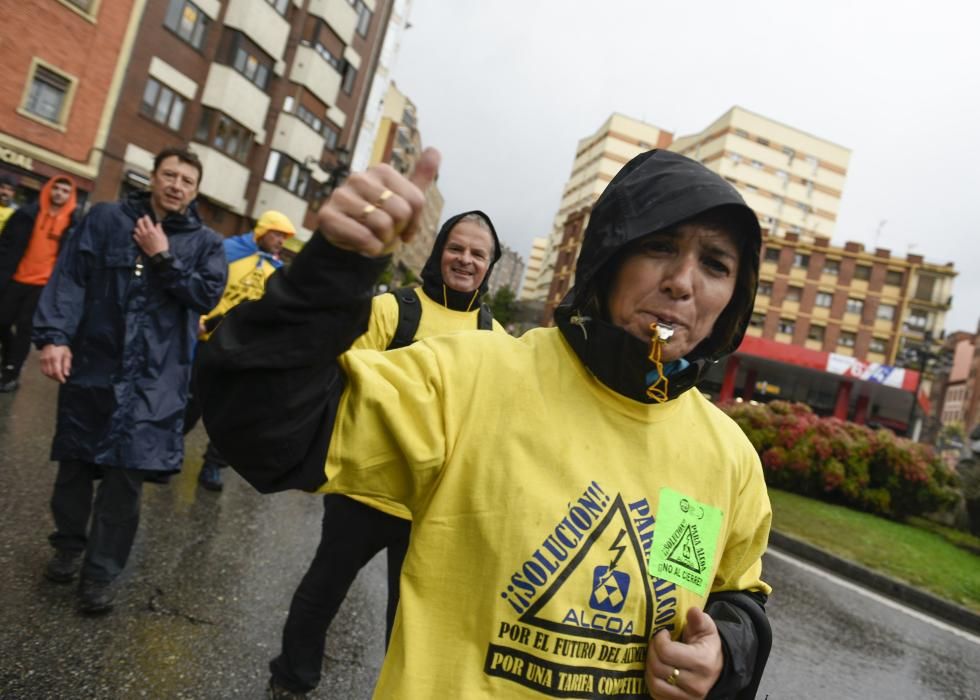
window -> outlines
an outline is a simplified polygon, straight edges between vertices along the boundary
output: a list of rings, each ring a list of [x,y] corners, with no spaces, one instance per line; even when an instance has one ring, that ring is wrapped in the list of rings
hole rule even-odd
[[[885,278],[885,284],[900,287],[903,282],[903,274],[901,271],[893,270],[887,270]]]
[[[782,151],[788,158],[788,163],[792,163],[795,156],[795,150],[792,148],[787,146],[783,146]]]
[[[824,341],[825,333],[825,327],[823,326],[811,324],[808,330],[807,338],[821,343]]]
[[[285,16],[289,4],[289,0],[266,0],[280,15]]]
[[[780,257],[780,248],[769,248],[768,246],[765,250],[765,255],[764,257],[765,261],[774,262],[778,262]]]
[[[208,25],[210,20],[198,7],[188,0],[171,0],[164,21],[164,25],[182,39],[197,49],[201,49],[205,39]]]
[[[754,185],[747,183],[744,186],[747,191],[752,192],[757,192],[758,188]]]
[[[887,341],[881,338],[873,337],[869,343],[869,351],[874,353],[885,354],[887,350]]]
[[[741,137],[745,138],[749,138],[749,136],[748,132],[742,129],[737,128],[735,129],[734,130],[734,134]]]
[[[895,305],[887,304],[880,304],[877,309],[875,318],[888,321],[893,321],[895,317],[896,307]]]
[[[737,153],[730,153],[729,156],[733,163],[738,164],[741,160],[741,155]]]
[[[266,89],[273,66],[273,61],[247,37],[239,32],[234,32],[229,51],[229,62],[235,70],[262,90]]]
[[[807,269],[809,265],[809,255],[804,254],[800,253],[795,253],[793,261],[793,266],[805,269]]]
[[[839,260],[827,258],[824,263],[823,274],[838,275],[840,270],[840,262]]]
[[[291,158],[277,151],[271,151],[264,175],[264,180],[274,183],[301,198],[305,198],[310,181],[310,171]]]
[[[866,265],[856,265],[854,273],[854,279],[861,280],[869,280],[871,273],[871,267]]]
[[[351,64],[347,62],[343,74],[343,78],[342,89],[345,94],[350,95],[353,90],[357,75],[357,69]]]
[[[765,315],[761,313],[753,313],[750,319],[749,326],[755,328],[761,329],[763,327],[765,319]]]
[[[762,137],[757,137],[757,142],[762,145],[765,146],[769,146],[769,140]]]
[[[843,347],[852,348],[856,345],[856,333],[847,331],[842,331],[840,335],[838,340],[838,344]]]
[[[764,166],[762,162],[753,159],[751,162],[752,167],[759,169],[762,169]]]
[[[831,307],[833,299],[832,293],[822,291],[818,291],[815,297],[814,306],[822,308],[827,308]]]
[[[40,65],[35,65],[28,95],[24,106],[25,110],[41,118],[54,123],[61,123],[65,114],[66,101],[71,85],[71,80],[64,76]]]
[[[918,278],[915,295],[916,300],[931,301],[933,297],[936,279],[935,277],[927,275],[920,275]]]
[[[758,284],[757,295],[766,296],[771,296],[772,292],[772,281],[760,280]]]
[[[90,13],[95,0],[67,0],[68,3],[80,9],[86,13]]]
[[[323,136],[326,141],[326,147],[332,150],[335,148],[339,136],[337,131],[324,120],[318,117],[303,105],[298,105],[296,109],[295,113],[298,118]]]
[[[343,74],[344,61],[333,53],[327,47],[325,42],[327,35],[331,33],[326,24],[321,19],[318,23],[314,31],[312,43],[314,50],[325,60],[339,72]]]
[[[788,286],[786,294],[785,301],[799,302],[801,300],[802,294],[803,289],[798,286]]]
[[[815,156],[809,155],[805,158],[808,165],[812,166],[812,172],[816,174],[819,164],[818,160]]]
[[[848,298],[846,305],[846,313],[861,315],[863,311],[864,301],[860,299],[852,298]]]
[[[223,113],[210,109],[204,109],[200,122],[195,133],[195,139],[206,144],[210,145],[242,163],[247,161],[254,138],[254,134],[246,128]]]
[[[339,140],[339,134],[336,130],[325,123],[324,128],[322,133],[325,138],[325,145],[327,149],[332,150],[336,149],[337,144]]]
[[[368,33],[373,15],[371,11],[363,1],[364,0],[357,0],[355,7],[358,14],[357,27],[357,31],[360,36],[366,37]]]
[[[778,333],[792,335],[794,331],[795,324],[792,319],[780,318],[778,324],[777,329]]]
[[[140,110],[142,114],[175,131],[180,129],[186,106],[185,100],[171,89],[151,77],[148,81],[143,94]]]
[[[926,328],[928,321],[928,314],[926,311],[919,309],[911,309],[906,323],[910,328],[922,330]]]

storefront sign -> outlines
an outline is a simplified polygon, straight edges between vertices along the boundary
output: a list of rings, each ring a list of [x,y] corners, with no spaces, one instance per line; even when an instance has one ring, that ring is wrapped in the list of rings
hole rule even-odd
[[[33,159],[22,154],[0,145],[0,161],[28,170],[34,170]]]
[[[914,389],[917,373],[905,369],[872,362],[863,362],[855,358],[834,353],[830,353],[827,360],[826,370],[832,373],[897,388]]]

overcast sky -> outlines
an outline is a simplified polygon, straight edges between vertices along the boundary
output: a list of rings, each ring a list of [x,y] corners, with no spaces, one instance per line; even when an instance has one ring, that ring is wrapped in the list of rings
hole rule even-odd
[[[792,2],[785,0],[723,0],[658,2],[654,0],[415,0],[393,76],[400,89],[417,104],[423,144],[438,147],[444,156],[439,185],[446,200],[443,218],[465,209],[482,208],[492,217],[503,241],[527,259],[532,239],[548,233],[580,139],[595,132],[613,111],[646,121],[680,136],[700,131],[735,104],[849,148],[852,154],[833,242],[860,241],[870,248],[882,246],[903,257],[910,250],[938,263],[955,262],[954,302],[946,330],[975,330],[980,312],[980,101],[980,4],[971,1],[835,0]]]

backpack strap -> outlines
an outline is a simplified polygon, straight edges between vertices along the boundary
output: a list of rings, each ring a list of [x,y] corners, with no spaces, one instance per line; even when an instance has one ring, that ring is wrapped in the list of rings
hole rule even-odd
[[[395,289],[389,292],[395,296],[398,306],[398,322],[394,336],[392,340],[386,349],[390,350],[408,346],[413,343],[420,322],[422,310],[420,301],[413,287]]]
[[[493,318],[492,311],[486,303],[481,303],[478,314],[477,328],[480,330],[492,330],[493,328],[492,322]]]

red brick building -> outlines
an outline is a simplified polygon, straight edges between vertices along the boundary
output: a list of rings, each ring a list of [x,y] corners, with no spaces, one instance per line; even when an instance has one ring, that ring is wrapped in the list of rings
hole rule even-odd
[[[0,173],[12,176],[18,184],[17,199],[22,203],[34,200],[45,180],[56,175],[71,175],[78,185],[83,198],[93,190],[93,183],[101,165],[106,132],[112,115],[139,17],[147,0],[24,0],[4,6],[0,23],[0,44],[3,54],[3,69],[0,73]]]

